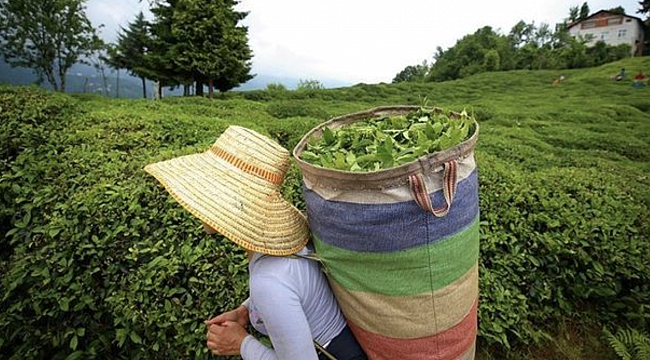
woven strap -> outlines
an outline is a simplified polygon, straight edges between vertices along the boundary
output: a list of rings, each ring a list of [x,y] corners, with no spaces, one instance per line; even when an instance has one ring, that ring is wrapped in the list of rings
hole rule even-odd
[[[260,168],[250,164],[239,158],[220,148],[216,146],[209,148],[213,153],[234,166],[245,172],[263,179],[268,181],[278,186],[282,185],[283,176],[268,170]]]
[[[315,340],[313,341],[316,349],[324,355],[330,360],[338,360],[335,356],[330,353],[322,346]]]
[[[444,196],[446,203],[442,206],[434,210],[426,185],[423,174],[421,172],[409,176],[410,190],[415,201],[421,208],[437,217],[443,217],[447,215],[450,209],[456,192],[457,180],[457,161],[453,160],[444,164],[443,189]]]
[[[321,258],[314,252],[307,252],[309,253],[303,255],[295,254],[278,256],[266,254],[261,254],[260,258],[269,256],[282,257],[294,259],[304,259],[314,261],[316,261],[322,264],[323,264],[323,262]]]

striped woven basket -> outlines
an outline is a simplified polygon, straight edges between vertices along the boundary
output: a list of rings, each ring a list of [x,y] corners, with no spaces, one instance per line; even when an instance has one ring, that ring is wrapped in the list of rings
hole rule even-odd
[[[321,168],[302,161],[300,156],[310,138],[322,136],[323,127],[336,128],[378,115],[408,113],[418,108],[407,106],[378,108],[333,119],[309,131],[294,150],[294,155],[302,169],[308,218],[317,252],[326,270],[332,288],[351,329],[371,360],[409,360],[432,359],[441,360],[474,359],[477,328],[479,221],[477,172],[473,152],[478,136],[478,123],[469,139],[454,148],[425,156],[414,162],[390,169],[363,173]]]

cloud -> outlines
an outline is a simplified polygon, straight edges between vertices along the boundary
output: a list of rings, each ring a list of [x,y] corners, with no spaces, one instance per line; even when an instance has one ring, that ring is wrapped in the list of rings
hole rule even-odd
[[[117,34],[121,27],[126,27],[135,17],[141,10],[150,18],[152,17],[148,7],[148,2],[145,0],[141,1],[135,0],[90,0],[87,4],[87,16],[96,28],[103,25],[99,32],[100,37],[106,41],[113,42],[117,38]]]
[[[520,20],[550,23],[552,27],[566,16],[570,3],[558,0],[532,2],[515,0],[489,1],[456,0],[452,2],[436,0],[278,0],[271,1],[243,0],[239,8],[251,11],[245,22],[249,27],[252,48],[256,55],[254,62],[256,68],[283,74],[301,73],[314,77],[324,77],[366,82],[390,81],[394,75],[407,65],[419,63],[425,59],[431,60],[437,46],[450,47],[461,37],[485,25],[508,32],[513,25]],[[605,1],[593,1],[592,10],[614,7],[619,4]],[[636,1],[624,1],[629,11],[636,8]]]
[[[577,0],[574,4],[559,0],[531,1],[510,0],[490,1],[456,0],[452,2],[438,0],[242,0],[237,9],[251,12],[243,23],[249,27],[250,44],[253,51],[253,73],[300,78],[335,79],[351,82],[388,82],[406,66],[420,63],[423,59],[431,60],[437,46],[445,48],[452,46],[457,40],[483,26],[488,25],[505,33],[520,20],[550,23],[551,27],[566,17],[570,6],[583,3]],[[89,0],[88,13],[94,24],[105,23],[102,35],[106,40],[113,41],[120,26],[126,26],[138,11],[146,11],[148,0]],[[626,0],[621,2],[605,1],[589,1],[592,12],[623,5],[630,15],[636,15],[637,0]]]

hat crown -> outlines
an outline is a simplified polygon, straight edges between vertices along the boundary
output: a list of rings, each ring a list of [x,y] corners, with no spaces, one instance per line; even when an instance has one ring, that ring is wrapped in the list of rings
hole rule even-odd
[[[169,160],[147,165],[144,169],[161,182],[178,203],[195,216],[230,240],[249,250],[277,256],[292,254],[300,250],[309,241],[309,230],[306,219],[299,211],[282,197],[278,188],[289,165],[289,152],[273,141],[253,131],[232,125],[225,131],[208,151],[196,154],[180,156]]]
[[[270,173],[270,178],[282,180],[290,164],[289,157],[289,152],[284,148],[274,141],[254,131],[238,126],[229,126],[216,141],[211,148],[215,153],[220,154],[226,153],[228,157],[233,157],[235,161],[243,163],[243,166],[252,168],[255,173]],[[268,180],[269,178],[262,176]]]

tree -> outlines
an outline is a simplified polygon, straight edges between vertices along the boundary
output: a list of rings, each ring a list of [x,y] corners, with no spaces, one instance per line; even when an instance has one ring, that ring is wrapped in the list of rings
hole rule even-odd
[[[317,90],[324,89],[324,85],[319,81],[314,79],[300,79],[298,84],[297,86],[297,90]]]
[[[606,10],[609,12],[615,14],[621,15],[625,15],[625,9],[621,6],[620,6]]]
[[[528,24],[521,20],[511,29],[509,36],[511,41],[515,47],[520,47],[532,40],[535,28],[534,23]]]
[[[100,76],[103,84],[102,89],[105,96],[108,96],[109,86],[107,81],[106,72],[107,67],[112,67],[109,63],[108,54],[109,47],[102,42],[95,51],[87,59],[90,64],[96,69]]]
[[[499,70],[511,70],[514,66],[515,52],[510,38],[496,32],[491,27],[487,26],[477,30],[474,34],[467,35],[460,40],[452,47],[444,51],[439,46],[434,57],[435,61],[428,75],[428,80],[437,81],[443,81],[456,79],[486,71],[486,66],[490,66],[493,69],[497,64]],[[492,52],[491,59],[485,60],[487,53],[494,49],[498,55],[498,65],[495,60],[497,59]]]
[[[105,61],[108,66],[116,71],[116,98],[120,97],[119,91],[120,89],[120,70],[125,69],[127,65],[126,60],[118,56],[117,49],[115,44],[106,44],[106,56]]]
[[[570,8],[569,15],[569,21],[571,22],[575,22],[579,21],[580,17],[580,8],[577,6],[573,6]]]
[[[487,71],[500,71],[516,69],[556,69],[579,68],[611,62],[628,56],[631,49],[628,45],[611,46],[600,42],[591,48],[586,45],[592,40],[588,37],[575,38],[570,35],[567,22],[557,24],[554,31],[546,22],[537,26],[533,23],[528,24],[520,20],[506,36],[486,26],[458,40],[455,45],[445,50],[438,46],[434,58],[435,62],[431,65],[425,81],[444,81],[456,79]],[[413,78],[417,79],[419,75],[417,67],[409,66],[397,75],[392,82],[407,81]],[[582,7],[576,6],[570,8],[570,20],[577,21],[582,17],[588,17],[589,11],[587,3],[583,3]]]
[[[618,60],[629,57],[632,49],[630,44],[621,44],[617,46],[613,46],[609,45],[602,41],[598,41],[595,45],[587,49],[587,54],[595,66]]]
[[[285,85],[281,83],[267,83],[267,85],[266,90],[270,92],[282,92],[287,91],[287,89]]]
[[[247,28],[237,24],[246,17],[247,13],[233,10],[238,1],[234,0],[178,0],[175,9],[172,20],[172,34],[177,41],[172,50],[177,56],[173,57],[176,64],[187,72],[193,74],[195,78],[207,80],[209,91],[209,97],[213,98],[213,90],[215,86],[219,91],[224,92],[252,78],[250,74],[252,53],[248,45]]]
[[[406,82],[420,82],[424,81],[426,76],[429,71],[429,65],[425,59],[421,64],[412,66],[408,66],[396,75],[392,81],[393,83]]]
[[[644,55],[647,55],[650,51],[650,0],[643,0],[638,2],[641,7],[637,11],[637,13],[642,14],[647,14],[648,16],[645,21],[645,38],[644,51]]]
[[[582,21],[584,20],[589,16],[590,10],[587,2],[584,2],[580,7],[576,6],[574,6],[570,7],[569,16],[569,21],[572,22]]]
[[[214,85],[221,93],[223,93],[255,77],[250,73],[252,65],[250,61],[252,54],[247,42],[247,32],[241,28],[235,27],[226,33],[221,48],[222,59],[224,64],[223,68],[219,75],[215,80]]]
[[[133,22],[129,23],[126,29],[122,28],[118,34],[117,42],[110,52],[108,61],[111,66],[118,69],[125,69],[133,76],[139,77],[142,81],[143,97],[147,98],[146,87],[146,78],[150,73],[146,59],[147,54],[151,45],[152,41],[149,29],[150,25],[141,11],[136,17]]]
[[[590,13],[590,9],[587,2],[584,2],[581,7],[580,10],[579,22],[580,21],[582,21],[588,18]]]
[[[191,66],[190,59],[185,55],[191,52],[183,40],[174,34],[174,17],[179,12],[180,0],[157,0],[151,10],[155,17],[154,21],[150,24],[151,40],[147,54],[145,55],[146,73],[146,77],[158,82],[157,93],[158,98],[162,98],[162,88],[165,86],[175,86],[190,83],[196,78],[197,84],[196,91],[197,95],[202,95],[203,86],[198,82],[204,80],[190,70]]]
[[[642,14],[648,14],[648,19],[646,20],[650,20],[650,0],[641,0],[643,1],[639,1],[639,6],[640,4],[641,8],[637,10],[637,13]]]
[[[492,49],[486,52],[483,63],[483,68],[484,66],[485,71],[496,71],[500,70],[500,56],[499,54],[496,50]]]
[[[568,43],[564,48],[558,50],[558,57],[564,61],[563,68],[573,69],[574,68],[580,68],[587,67],[593,65],[592,59],[587,55],[587,51],[586,40],[582,39],[569,38]]]
[[[0,5],[0,52],[8,63],[14,67],[27,67],[33,69],[41,83],[45,78],[56,91],[65,91],[66,83],[66,75],[71,66],[78,62],[83,62],[101,44],[92,25],[85,15],[85,0],[1,0]]]
[[[550,28],[549,24],[545,23],[541,23],[539,27],[536,30],[534,34],[534,39],[538,46],[542,47],[550,45],[550,43],[553,37],[553,33]]]

